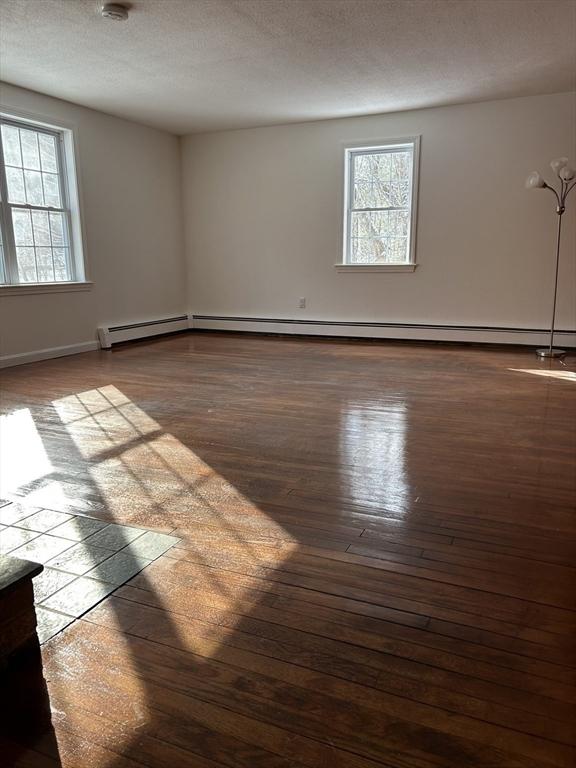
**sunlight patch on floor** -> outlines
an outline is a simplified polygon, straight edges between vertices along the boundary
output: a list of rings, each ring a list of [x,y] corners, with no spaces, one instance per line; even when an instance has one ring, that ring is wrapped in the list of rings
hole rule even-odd
[[[85,461],[86,470],[97,497],[118,522],[155,526],[159,525],[183,537],[183,546],[177,558],[188,559],[204,569],[202,581],[202,599],[217,601],[220,610],[231,610],[245,595],[246,589],[229,591],[219,569],[238,560],[256,569],[272,561],[275,566],[290,555],[297,545],[281,527],[191,449],[171,434],[114,386],[110,385],[56,400],[53,405],[75,447]],[[208,624],[200,652],[206,656],[215,651],[227,633],[232,633],[237,616],[227,632],[218,631],[207,648],[206,643],[213,631],[212,624]],[[264,535],[270,541],[283,541],[283,547],[261,548],[251,540]],[[183,646],[192,651],[199,651],[192,636],[182,640]],[[174,605],[164,604],[169,611]]]
[[[48,475],[53,469],[29,409],[25,408],[0,417],[0,487],[4,495],[15,491],[21,486]]]
[[[509,371],[525,373],[539,376],[546,377],[572,382],[576,382],[576,372],[567,370],[551,369],[520,369],[510,368]]]
[[[212,509],[214,503],[254,509],[254,505],[178,439],[163,430],[160,424],[150,417],[114,386],[108,386],[55,400],[53,404],[76,448],[86,461],[86,468],[109,510],[116,516],[127,518],[133,513],[154,515],[153,523],[160,525],[177,524],[179,514],[194,515],[201,520]]]

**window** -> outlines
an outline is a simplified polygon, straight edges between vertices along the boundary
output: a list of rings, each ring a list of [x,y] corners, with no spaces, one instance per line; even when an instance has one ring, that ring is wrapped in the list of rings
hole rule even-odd
[[[414,232],[415,226],[415,191],[417,187],[418,138],[391,142],[383,146],[358,147],[346,149],[346,198],[344,250],[344,266],[394,268],[415,264]]]
[[[71,132],[2,116],[0,123],[0,199],[1,210],[0,283],[12,286],[82,282],[84,277],[75,180],[71,183],[66,171],[73,168],[73,158],[66,157],[71,151]]]

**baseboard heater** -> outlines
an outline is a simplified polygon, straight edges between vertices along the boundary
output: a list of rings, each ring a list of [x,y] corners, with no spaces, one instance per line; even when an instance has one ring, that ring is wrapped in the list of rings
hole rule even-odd
[[[98,337],[101,348],[106,349],[110,349],[113,344],[186,330],[192,327],[192,315],[181,315],[178,316],[114,326],[106,326],[98,327]]]
[[[356,338],[371,338],[388,340],[445,341],[498,344],[548,345],[550,330],[529,328],[488,326],[445,325],[424,323],[377,322],[345,320],[341,321],[307,319],[246,317],[194,315],[194,331],[233,331],[287,335],[326,336]],[[576,348],[576,329],[560,329],[556,331],[558,346]]]

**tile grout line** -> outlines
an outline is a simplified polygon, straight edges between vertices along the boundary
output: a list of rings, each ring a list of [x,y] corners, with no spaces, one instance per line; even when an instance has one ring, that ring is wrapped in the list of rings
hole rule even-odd
[[[136,526],[126,525],[111,521],[107,522],[81,513],[71,512],[64,513],[44,508],[31,507],[31,514],[18,517],[13,522],[0,526],[0,535],[7,530],[13,530],[28,534],[29,538],[4,554],[13,557],[18,557],[17,552],[34,543],[38,546],[41,539],[65,542],[69,545],[50,557],[44,564],[43,574],[52,572],[69,576],[70,580],[34,603],[36,609],[41,609],[37,614],[37,629],[40,644],[43,645],[66,628],[83,617],[89,611],[123,586],[178,543],[181,539],[170,534]],[[101,586],[105,594],[93,596],[97,599],[85,608],[76,613],[66,613],[66,605],[54,607],[45,603],[71,587],[83,578]],[[89,553],[88,547],[106,552],[107,556],[83,573],[75,573],[64,569],[58,562],[77,547],[81,560],[83,550]],[[98,569],[123,554],[133,559],[133,564],[140,567],[135,570],[128,567],[128,575],[112,580],[99,577]],[[92,520],[99,524],[98,528],[88,533],[84,538],[72,539],[57,535],[58,528],[84,520]],[[90,543],[93,538],[100,542],[99,534],[103,534],[108,528],[120,538],[123,530],[138,531],[138,534],[118,548]],[[38,514],[39,519],[50,517],[50,513],[66,515],[66,519],[60,521],[45,530],[38,531],[21,524]],[[161,551],[152,542],[147,555],[131,551],[131,546],[148,536],[161,537],[161,541],[171,540],[165,548],[160,547]],[[42,629],[42,613],[70,620],[63,626],[59,626],[53,631],[48,628],[45,638]],[[0,509],[9,508],[12,502],[3,500]],[[80,536],[82,532],[80,522],[79,527]],[[41,574],[35,578],[43,578]]]

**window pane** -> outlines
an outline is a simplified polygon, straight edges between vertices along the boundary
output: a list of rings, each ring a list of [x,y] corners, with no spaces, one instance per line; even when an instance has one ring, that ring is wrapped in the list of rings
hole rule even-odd
[[[39,282],[52,282],[54,279],[54,272],[52,260],[52,249],[50,248],[41,247],[36,249],[37,273]]]
[[[351,216],[350,249],[350,261],[354,263],[403,263],[409,261],[408,241],[410,214],[407,210],[395,211],[353,212]]]
[[[354,156],[354,183],[353,208],[380,207],[385,207],[389,204],[387,198],[386,185],[389,181],[390,172],[389,167],[389,155],[383,154],[368,154]]]
[[[23,173],[20,169],[10,167],[6,167],[6,175],[8,190],[8,199],[10,203],[26,204],[26,196],[24,184]]]
[[[411,185],[409,181],[390,182],[388,193],[391,207],[410,207],[410,189]]]
[[[351,220],[351,235],[356,238],[369,237],[394,236],[407,236],[410,217],[409,211],[405,210],[396,211],[397,210],[390,211],[353,212]]]
[[[66,229],[66,224],[64,214],[60,213],[50,212],[49,216],[50,218],[50,225],[52,242],[53,246],[67,246],[68,244]]]
[[[45,205],[58,208],[62,207],[62,203],[60,193],[58,176],[56,174],[48,173],[43,173],[42,178],[44,185],[44,191]]]
[[[352,208],[377,208],[409,206],[410,184],[412,173],[412,151],[396,151],[357,155],[353,155],[353,173]]]
[[[33,247],[17,247],[16,249],[19,277],[20,282],[37,282],[36,261]]]
[[[37,133],[33,131],[20,129],[20,138],[22,154],[23,166],[25,168],[35,170],[40,170],[40,159],[38,145]]]
[[[54,137],[46,134],[38,134],[42,170],[48,172],[57,173],[58,169],[57,164],[56,145]]]
[[[49,224],[48,213],[44,211],[32,211],[32,221],[34,236],[34,244],[37,246],[51,246],[51,241]]]
[[[359,240],[353,240],[351,244],[351,263],[364,264],[385,264],[404,263],[408,262],[407,238],[366,238]]]
[[[20,149],[19,134],[18,128],[8,125],[2,125],[1,129],[2,133],[2,142],[5,162],[7,165],[20,166],[22,165],[22,161]]]
[[[44,205],[44,199],[42,183],[42,174],[38,171],[24,170],[24,174],[26,193],[26,202],[31,205],[36,205],[40,206]]]
[[[390,177],[392,181],[409,180],[412,172],[412,150],[406,150],[408,151],[394,152],[390,154]]]
[[[15,244],[18,246],[31,246],[34,244],[30,212],[27,210],[12,209],[12,216]]]
[[[69,248],[53,248],[53,257],[55,280],[71,280],[71,275],[69,269]]]

